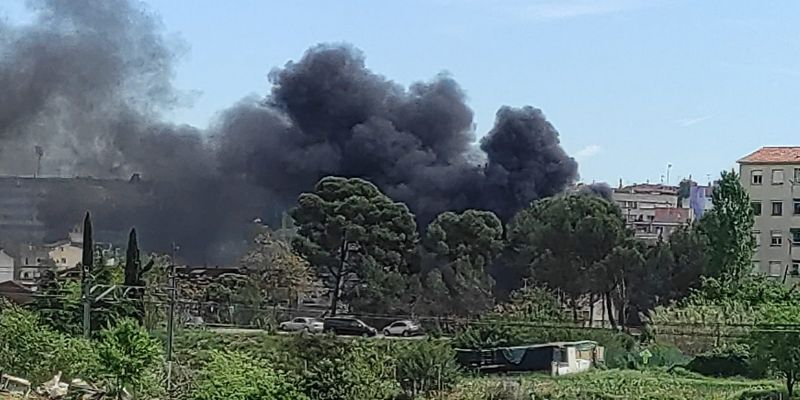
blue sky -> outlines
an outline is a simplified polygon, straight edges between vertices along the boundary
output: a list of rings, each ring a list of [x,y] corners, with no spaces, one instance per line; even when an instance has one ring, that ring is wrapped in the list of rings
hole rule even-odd
[[[541,108],[560,132],[563,145],[579,162],[583,181],[659,181],[671,162],[671,182],[690,174],[701,182],[734,165],[737,159],[763,145],[800,144],[796,122],[800,112],[800,2],[612,0],[523,0],[293,1],[145,0],[151,10],[161,15],[166,32],[187,48],[177,67],[176,85],[190,95],[191,104],[166,116],[173,121],[206,127],[216,113],[248,95],[263,95],[268,89],[268,71],[302,55],[306,48],[320,42],[350,42],[365,51],[369,68],[403,84],[430,78],[445,70],[461,83],[476,114],[477,131],[480,136],[491,127],[497,107],[531,105]],[[23,19],[21,0],[14,0],[4,11],[12,21]]]

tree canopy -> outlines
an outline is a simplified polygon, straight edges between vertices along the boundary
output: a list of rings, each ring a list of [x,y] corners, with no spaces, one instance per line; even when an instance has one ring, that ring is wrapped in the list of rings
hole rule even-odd
[[[754,214],[749,197],[739,181],[738,175],[734,172],[723,171],[720,179],[712,194],[713,209],[705,213],[700,223],[700,229],[708,239],[708,251],[710,271],[711,275],[723,277],[732,281],[738,281],[752,270],[752,258],[755,247],[755,240],[752,234],[752,229],[754,222]]]
[[[332,290],[333,298],[330,312],[335,315],[339,299],[343,297],[350,299],[362,309],[392,308],[387,304],[377,305],[374,301],[389,301],[384,297],[361,295],[362,292],[381,291],[381,287],[392,284],[398,280],[397,274],[409,273],[409,261],[416,248],[418,236],[414,216],[404,204],[395,202],[382,193],[372,183],[356,178],[326,177],[319,181],[313,192],[300,195],[297,206],[291,213],[298,228],[298,236],[293,242],[293,246],[325,279],[325,284]]]

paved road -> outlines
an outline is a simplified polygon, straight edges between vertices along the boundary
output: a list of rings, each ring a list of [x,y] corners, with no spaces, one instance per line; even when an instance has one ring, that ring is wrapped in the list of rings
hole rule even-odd
[[[225,334],[260,334],[269,335],[270,332],[258,329],[238,328],[212,327],[214,328],[207,328],[214,332]],[[387,336],[380,334],[370,338],[373,339],[402,340],[420,340],[428,337],[425,335],[413,336],[409,337],[395,336]],[[301,332],[291,332],[277,331],[276,333],[280,335],[294,335],[301,334]],[[345,337],[355,337],[353,336],[342,336]]]

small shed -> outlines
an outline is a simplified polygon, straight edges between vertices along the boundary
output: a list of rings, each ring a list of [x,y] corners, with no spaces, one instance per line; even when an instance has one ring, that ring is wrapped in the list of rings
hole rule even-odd
[[[24,305],[32,303],[34,300],[34,291],[15,281],[6,281],[4,282],[0,282],[0,298],[4,298],[18,305]]]
[[[595,342],[586,340],[587,341],[563,342],[553,342],[549,343],[475,350],[476,349],[456,349],[458,362],[463,366],[469,369],[490,372],[548,371],[554,375],[562,375],[584,371],[599,363],[604,361],[604,349]]]

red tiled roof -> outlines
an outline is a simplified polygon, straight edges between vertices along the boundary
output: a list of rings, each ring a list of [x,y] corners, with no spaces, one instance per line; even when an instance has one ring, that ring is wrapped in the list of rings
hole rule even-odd
[[[689,221],[690,217],[690,209],[684,208],[656,208],[655,213],[654,222],[681,223],[685,223]]]
[[[748,163],[765,164],[776,163],[780,164],[787,163],[800,163],[800,146],[766,146],[738,160],[739,163]]]

